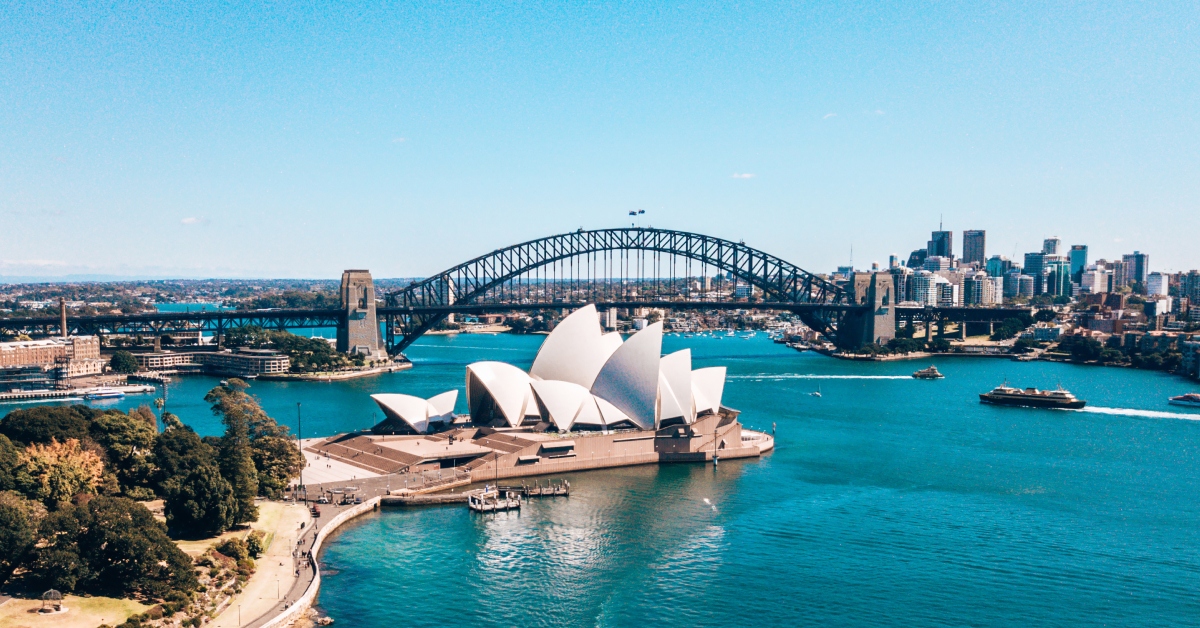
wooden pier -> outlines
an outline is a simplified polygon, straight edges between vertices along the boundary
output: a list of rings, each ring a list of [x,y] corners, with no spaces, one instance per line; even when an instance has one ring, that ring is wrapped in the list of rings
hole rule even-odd
[[[510,491],[502,491],[495,487],[488,486],[481,492],[469,494],[467,500],[468,508],[475,512],[487,513],[520,509],[523,501],[520,494]]]
[[[559,497],[557,496],[569,497],[570,491],[570,483],[566,480],[554,480],[550,479],[543,485],[536,479],[531,487],[523,481],[521,485],[503,486],[499,486],[499,490],[503,491],[516,493],[525,498],[544,497]]]

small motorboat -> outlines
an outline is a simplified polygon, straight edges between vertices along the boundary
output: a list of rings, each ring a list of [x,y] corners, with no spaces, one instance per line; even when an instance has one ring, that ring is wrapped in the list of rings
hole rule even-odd
[[[809,394],[812,396],[817,397],[822,397],[821,390],[820,392],[820,387],[818,384],[818,390]]]
[[[931,366],[927,368],[919,370],[913,373],[912,377],[917,379],[932,380],[941,379],[945,376],[939,372],[935,366]]]
[[[1187,407],[1200,408],[1200,393],[1188,393],[1183,395],[1169,398],[1168,400],[1169,404]]]

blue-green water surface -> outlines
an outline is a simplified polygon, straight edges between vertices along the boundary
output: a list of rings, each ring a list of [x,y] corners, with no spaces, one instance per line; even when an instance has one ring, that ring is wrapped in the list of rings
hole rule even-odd
[[[666,350],[689,344],[698,356],[697,366],[722,364],[730,368],[724,402],[743,411],[743,423],[762,430],[777,425],[777,451],[761,459],[706,465],[648,466],[570,475],[574,494],[568,499],[533,501],[519,513],[479,516],[454,506],[377,513],[348,524],[328,545],[320,604],[338,622],[367,627],[526,626],[965,626],[1196,625],[1200,614],[1200,509],[1197,505],[1200,413],[1166,406],[1165,398],[1196,387],[1175,377],[1149,372],[987,359],[936,359],[947,380],[929,382],[907,377],[928,362],[869,364],[837,361],[772,345],[761,336],[754,339],[668,338]],[[461,384],[463,362],[507,356],[516,363],[532,359],[536,339],[462,336],[427,340],[410,352],[425,362],[398,380],[423,393]],[[1090,402],[1088,412],[982,407],[976,395],[1004,381],[1019,385],[1068,388]]]
[[[1167,406],[1165,398],[1200,388],[1180,378],[1153,372],[1001,360],[948,358],[923,362],[852,363],[791,351],[759,335],[753,339],[667,337],[663,351],[691,347],[696,367],[725,365],[729,376],[723,400],[753,429],[777,429],[777,450],[761,459],[708,465],[646,466],[569,475],[572,497],[530,502],[521,512],[479,517],[458,506],[385,511],[350,522],[327,545],[320,605],[341,625],[360,627],[550,626],[661,627],[722,626],[1194,626],[1200,623],[1200,420],[1200,411]],[[498,359],[528,367],[542,337],[458,335],[424,338],[407,352],[417,365],[410,371],[331,384],[255,382],[251,388],[272,415],[295,427],[296,402],[301,402],[306,437],[367,427],[379,418],[368,394],[384,391],[428,395],[463,386],[466,363]],[[983,407],[976,396],[1006,380],[1017,386],[1064,387],[1090,402],[1085,412]],[[201,399],[217,379],[186,376],[171,386],[168,407],[204,435],[222,430]],[[914,381],[908,374],[932,363],[948,376],[942,381]],[[151,398],[133,396],[112,404],[128,409]]]

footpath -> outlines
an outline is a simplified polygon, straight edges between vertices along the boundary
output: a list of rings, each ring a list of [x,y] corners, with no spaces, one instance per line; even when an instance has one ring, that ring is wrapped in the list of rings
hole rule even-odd
[[[209,625],[215,628],[235,628],[244,625],[253,619],[272,612],[283,603],[284,597],[298,579],[297,573],[301,565],[300,559],[293,555],[298,539],[311,527],[309,511],[303,504],[291,503],[284,506],[272,540],[265,553],[257,559],[256,570],[237,597]]]

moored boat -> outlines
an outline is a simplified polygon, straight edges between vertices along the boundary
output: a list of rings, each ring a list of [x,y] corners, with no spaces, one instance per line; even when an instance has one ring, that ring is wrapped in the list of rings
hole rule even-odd
[[[1169,404],[1190,407],[1200,408],[1200,393],[1188,393],[1183,395],[1169,398],[1168,400]]]
[[[1082,409],[1087,402],[1077,398],[1068,391],[1061,389],[1050,391],[1045,391],[1034,388],[1021,389],[1010,387],[1005,384],[998,387],[987,393],[979,394],[980,402],[1001,405],[1043,408],[1072,409]]]
[[[931,366],[917,371],[912,374],[912,378],[931,380],[944,378],[944,375],[939,372],[935,366]]]

